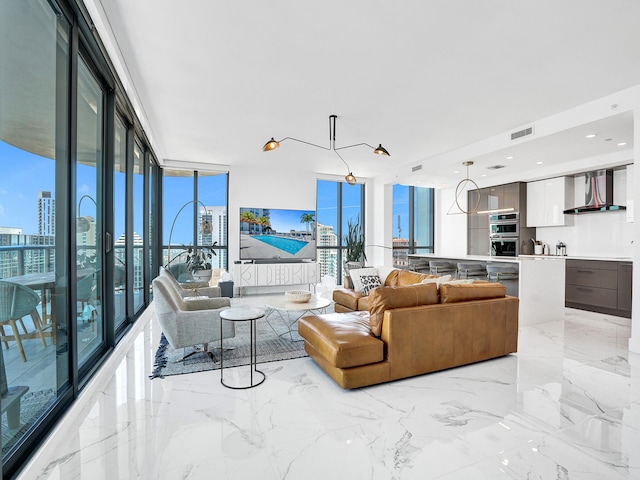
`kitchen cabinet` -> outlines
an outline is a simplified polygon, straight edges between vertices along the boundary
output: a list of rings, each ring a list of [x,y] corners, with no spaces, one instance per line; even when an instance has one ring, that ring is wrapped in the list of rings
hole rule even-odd
[[[510,208],[520,213],[520,232],[521,238],[529,238],[535,236],[535,232],[525,228],[526,216],[526,194],[527,184],[522,181],[508,184],[494,186],[468,191],[468,204],[471,209],[478,203],[477,210],[481,212],[489,210],[506,209]],[[468,220],[467,255],[488,255],[490,250],[489,239],[489,213],[471,213],[467,216]]]
[[[622,316],[629,318],[631,317],[632,301],[632,273],[633,267],[631,262],[620,262],[618,265],[618,294],[617,309],[629,314],[623,314]]]
[[[578,260],[566,259],[566,265],[565,306],[590,311],[620,316],[630,318],[631,314],[631,286],[632,264],[627,262],[584,260]]]
[[[539,227],[573,225],[573,217],[569,215],[564,215],[563,211],[574,206],[573,203],[574,179],[571,177],[558,177],[539,181],[527,183],[527,227]]]

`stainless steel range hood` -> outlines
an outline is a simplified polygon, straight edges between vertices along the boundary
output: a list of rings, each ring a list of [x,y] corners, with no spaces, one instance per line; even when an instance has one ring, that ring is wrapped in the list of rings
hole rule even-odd
[[[585,205],[565,210],[563,214],[575,214],[597,212],[626,210],[626,206],[615,205],[613,202],[613,170],[598,170],[585,173]]]

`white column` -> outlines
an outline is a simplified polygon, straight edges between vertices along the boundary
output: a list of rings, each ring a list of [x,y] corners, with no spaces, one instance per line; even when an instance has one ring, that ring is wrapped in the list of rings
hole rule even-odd
[[[631,329],[631,336],[629,340],[629,351],[640,355],[640,243],[640,210],[634,206],[633,246],[632,250],[633,266],[632,310]],[[634,151],[633,156],[634,160],[633,177],[633,181],[629,184],[634,186],[634,203],[640,200],[638,196],[640,192],[640,88],[636,90],[634,114]]]

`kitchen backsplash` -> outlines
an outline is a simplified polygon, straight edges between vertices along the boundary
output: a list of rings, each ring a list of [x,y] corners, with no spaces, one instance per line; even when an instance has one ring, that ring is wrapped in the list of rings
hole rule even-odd
[[[632,256],[633,224],[626,221],[626,216],[624,211],[618,212],[594,213],[576,215],[573,226],[549,227],[537,227],[536,232],[536,239],[549,245],[551,253],[555,253],[555,246],[559,239],[567,245],[567,254],[571,256],[588,256],[623,257]]]

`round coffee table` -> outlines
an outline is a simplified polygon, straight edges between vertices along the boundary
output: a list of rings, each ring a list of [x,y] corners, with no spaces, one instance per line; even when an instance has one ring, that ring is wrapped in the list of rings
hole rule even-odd
[[[262,310],[253,308],[229,308],[220,312],[220,348],[221,352],[220,357],[220,380],[222,385],[228,388],[235,389],[245,389],[252,388],[259,385],[265,381],[265,374],[257,369],[256,332],[256,320],[264,317],[266,313]],[[222,325],[223,321],[240,322],[250,321],[250,381],[248,385],[233,385],[225,383],[223,362],[224,354],[223,344]]]
[[[281,297],[272,299],[267,302],[268,312],[266,318],[267,322],[274,332],[277,333],[269,321],[269,319],[276,313],[286,326],[288,330],[285,332],[278,335],[280,336],[288,333],[292,342],[292,328],[302,316],[308,313],[312,313],[319,310],[324,312],[331,304],[331,300],[316,295],[312,295],[309,301],[304,303],[287,301],[285,297]],[[281,312],[295,312],[299,314],[292,322],[287,316],[286,320]]]

